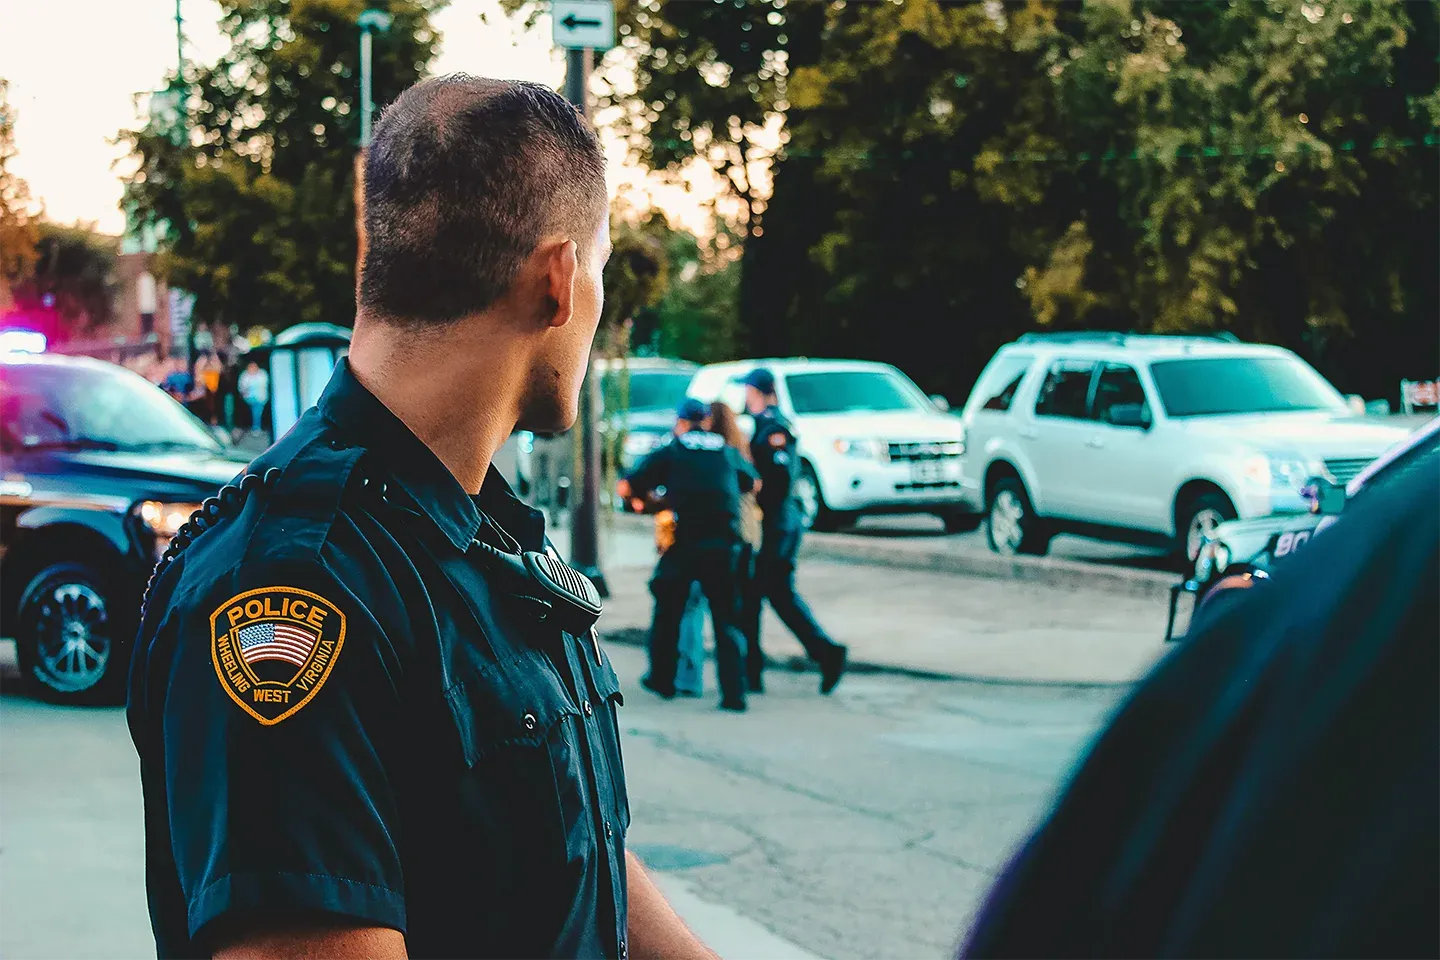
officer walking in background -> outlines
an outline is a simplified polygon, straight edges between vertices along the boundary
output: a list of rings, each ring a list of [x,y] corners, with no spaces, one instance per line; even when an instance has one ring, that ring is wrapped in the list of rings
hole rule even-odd
[[[762,511],[762,544],[756,559],[752,588],[746,593],[744,614],[747,634],[752,640],[745,665],[751,692],[762,692],[764,659],[759,639],[762,604],[765,598],[821,670],[820,693],[829,694],[839,682],[845,670],[847,648],[830,639],[794,588],[794,575],[803,529],[802,513],[791,491],[800,466],[794,429],[778,410],[774,376],[770,371],[758,367],[745,377],[747,409],[754,418],[755,427],[751,442],[751,457],[763,484],[756,498]]]
[[[759,486],[755,470],[725,438],[710,431],[709,408],[699,400],[687,397],[678,410],[674,439],[647,456],[617,488],[622,498],[644,497],[660,488],[675,517],[674,541],[659,559],[650,585],[655,601],[650,640],[650,673],[641,683],[666,700],[674,696],[680,628],[693,583],[700,583],[711,609],[716,649],[715,656],[722,710],[746,710],[745,639],[737,623],[741,604],[737,574],[742,550],[741,495]]]
[[[490,461],[514,428],[552,432],[570,427],[602,308],[602,271],[610,250],[604,160],[596,137],[569,103],[545,86],[455,76],[428,80],[408,90],[383,113],[366,159],[364,208],[367,237],[352,344],[315,409],[179,531],[147,592],[130,678],[128,718],[142,773],[150,914],[160,957],[524,957],[713,958],[674,913],[624,843],[629,816],[617,725],[619,679],[592,631],[600,601],[592,586],[549,551],[542,515],[519,502]]]

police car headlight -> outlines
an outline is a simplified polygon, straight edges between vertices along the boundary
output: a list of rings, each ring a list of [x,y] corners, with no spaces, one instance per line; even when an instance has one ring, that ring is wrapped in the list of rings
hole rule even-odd
[[[835,440],[833,445],[836,452],[842,455],[860,459],[882,460],[887,458],[888,446],[882,441],[875,439],[854,439],[842,438]]]
[[[638,457],[647,454],[657,448],[661,443],[662,435],[651,432],[633,432],[626,435],[622,447],[625,454],[629,456]]]
[[[189,519],[192,513],[201,508],[199,503],[181,503],[158,501],[144,501],[135,508],[135,513],[154,535],[157,557],[162,554],[178,531]]]
[[[517,434],[517,445],[521,452],[528,454],[533,453],[535,444],[535,437],[532,431],[519,431]]]

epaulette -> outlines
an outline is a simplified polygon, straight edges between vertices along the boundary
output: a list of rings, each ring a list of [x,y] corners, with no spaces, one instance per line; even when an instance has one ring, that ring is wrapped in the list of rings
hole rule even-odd
[[[273,490],[283,473],[279,467],[271,467],[263,473],[247,473],[236,483],[228,484],[220,489],[216,496],[206,499],[178,530],[154,568],[147,583],[141,604],[141,617],[143,621],[152,591],[163,573],[181,552],[203,533],[216,525],[223,519],[239,512],[249,497],[262,490]]]

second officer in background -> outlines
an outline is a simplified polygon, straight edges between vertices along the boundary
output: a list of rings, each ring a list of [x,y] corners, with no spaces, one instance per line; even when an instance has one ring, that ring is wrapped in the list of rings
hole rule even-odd
[[[751,458],[764,484],[756,497],[762,512],[762,544],[756,559],[753,582],[744,602],[743,618],[751,641],[746,664],[750,691],[761,692],[764,660],[759,641],[761,609],[765,598],[819,667],[821,674],[820,692],[827,695],[838,685],[846,666],[847,648],[830,639],[795,589],[794,576],[804,524],[792,489],[800,468],[796,437],[791,425],[778,410],[775,379],[771,371],[758,367],[745,377],[747,409],[756,423],[751,441]]]
[[[661,488],[676,518],[674,542],[661,556],[650,584],[655,601],[650,641],[650,670],[642,685],[666,699],[674,697],[680,627],[693,583],[700,583],[712,612],[715,640],[715,658],[723,710],[745,710],[745,641],[738,624],[741,603],[737,570],[743,548],[740,495],[759,486],[756,472],[738,451],[709,429],[709,410],[700,400],[686,399],[678,409],[675,439],[647,456],[618,487],[622,498],[645,497]]]

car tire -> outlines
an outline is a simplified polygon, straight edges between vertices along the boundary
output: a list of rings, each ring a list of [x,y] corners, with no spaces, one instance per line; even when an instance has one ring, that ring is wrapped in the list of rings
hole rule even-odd
[[[42,699],[66,704],[111,704],[123,702],[133,624],[114,602],[115,593],[107,581],[96,569],[84,563],[59,563],[38,572],[23,591],[17,614],[17,653],[22,679],[28,690]]]
[[[964,511],[957,510],[939,514],[947,534],[953,534],[973,532],[981,526],[985,519],[986,514],[971,513]]]
[[[832,510],[826,505],[816,471],[810,463],[802,461],[800,474],[792,488],[792,495],[800,506],[802,523],[808,529],[818,532],[833,532],[855,522],[856,514]]]
[[[1193,570],[1204,533],[1211,531],[1221,523],[1238,518],[1238,514],[1229,498],[1218,491],[1208,491],[1191,498],[1177,510],[1176,538],[1173,553],[1182,573]]]
[[[1035,512],[1022,481],[1017,477],[1001,477],[991,492],[984,520],[987,543],[992,551],[1003,556],[1024,555],[1044,555],[1048,550],[1052,535],[1044,521]]]

